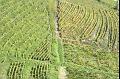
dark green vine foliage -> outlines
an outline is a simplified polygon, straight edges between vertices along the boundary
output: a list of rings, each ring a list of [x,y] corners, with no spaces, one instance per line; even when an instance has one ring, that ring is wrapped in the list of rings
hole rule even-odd
[[[97,0],[99,2],[102,0]]]

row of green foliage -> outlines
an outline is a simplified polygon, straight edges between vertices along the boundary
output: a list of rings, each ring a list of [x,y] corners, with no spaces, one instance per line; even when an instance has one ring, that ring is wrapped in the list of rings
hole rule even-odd
[[[58,51],[58,43],[54,33],[55,31],[54,23],[55,11],[55,0],[10,0],[0,0],[0,46],[0,70],[1,68],[0,75],[0,79],[57,79],[58,77],[58,68],[60,61]],[[4,68],[3,66],[4,64]]]

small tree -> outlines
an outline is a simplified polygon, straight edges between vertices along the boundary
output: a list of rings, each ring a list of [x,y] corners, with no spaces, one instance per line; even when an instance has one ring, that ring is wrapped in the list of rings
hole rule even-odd
[[[114,9],[119,10],[119,0],[115,0],[116,2]]]
[[[102,0],[97,0],[99,2]]]
[[[119,0],[117,2],[117,8],[119,11]]]

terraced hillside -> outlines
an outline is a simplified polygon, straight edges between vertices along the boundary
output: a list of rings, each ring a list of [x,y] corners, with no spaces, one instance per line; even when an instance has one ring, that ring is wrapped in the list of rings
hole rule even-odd
[[[61,37],[62,37],[63,41],[69,41],[73,42],[77,44],[80,42],[90,44],[92,43],[97,45],[98,47],[102,47],[107,49],[118,50],[119,31],[118,22],[118,16],[116,12],[113,11],[115,10],[98,9],[90,8],[82,6],[80,6],[72,4],[65,2],[61,2],[59,8],[59,21]]]
[[[100,3],[96,0],[0,0],[0,79],[58,79],[65,78],[64,75],[66,75],[67,79],[119,79],[119,62],[118,64],[119,58],[119,30],[119,20],[118,16],[117,11],[111,6],[115,4],[111,2],[107,3],[109,1],[103,0],[107,4]]]
[[[54,49],[56,47],[52,44],[56,43],[53,41],[54,37],[52,30],[54,28],[52,25],[53,21],[51,17],[52,17],[52,13],[51,8],[54,6],[50,5],[52,6],[48,5],[53,1],[50,2],[49,0],[0,0],[0,79],[46,79],[50,78],[53,79],[53,77],[56,79],[57,75],[57,70],[55,69],[57,66],[57,60],[55,59],[58,59],[57,54]]]
[[[119,62],[118,55],[120,54],[116,53],[119,51],[119,23],[119,18],[116,11],[106,6],[101,7],[100,4],[98,4],[92,5],[94,1],[95,0],[79,0],[81,1],[73,0],[62,0],[64,1],[59,1],[58,10],[58,15],[59,21],[58,19],[59,27],[59,35],[61,38],[63,43],[64,53],[64,60],[67,72],[67,75],[68,79],[118,79],[119,75]]]

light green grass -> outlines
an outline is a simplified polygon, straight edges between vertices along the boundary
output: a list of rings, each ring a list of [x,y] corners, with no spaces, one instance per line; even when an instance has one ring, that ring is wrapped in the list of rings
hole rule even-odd
[[[1,70],[0,75],[0,79],[46,79],[56,79],[58,76],[58,72],[57,68],[59,64],[59,57],[57,49],[58,49],[57,43],[54,32],[54,28],[55,4],[55,0],[0,0],[0,68]],[[4,67],[1,66],[5,65],[4,66]]]
[[[116,2],[113,0],[100,0],[100,2],[99,2],[96,0],[62,0],[60,1],[65,1],[79,5],[90,7],[99,8],[110,9],[112,9],[116,6]]]
[[[64,45],[65,51],[65,55],[66,69],[68,73],[68,79],[118,79],[119,77],[119,60],[118,56],[119,54],[115,52],[97,52],[97,51],[95,52],[92,47],[88,46],[81,46],[65,45],[67,44]]]

